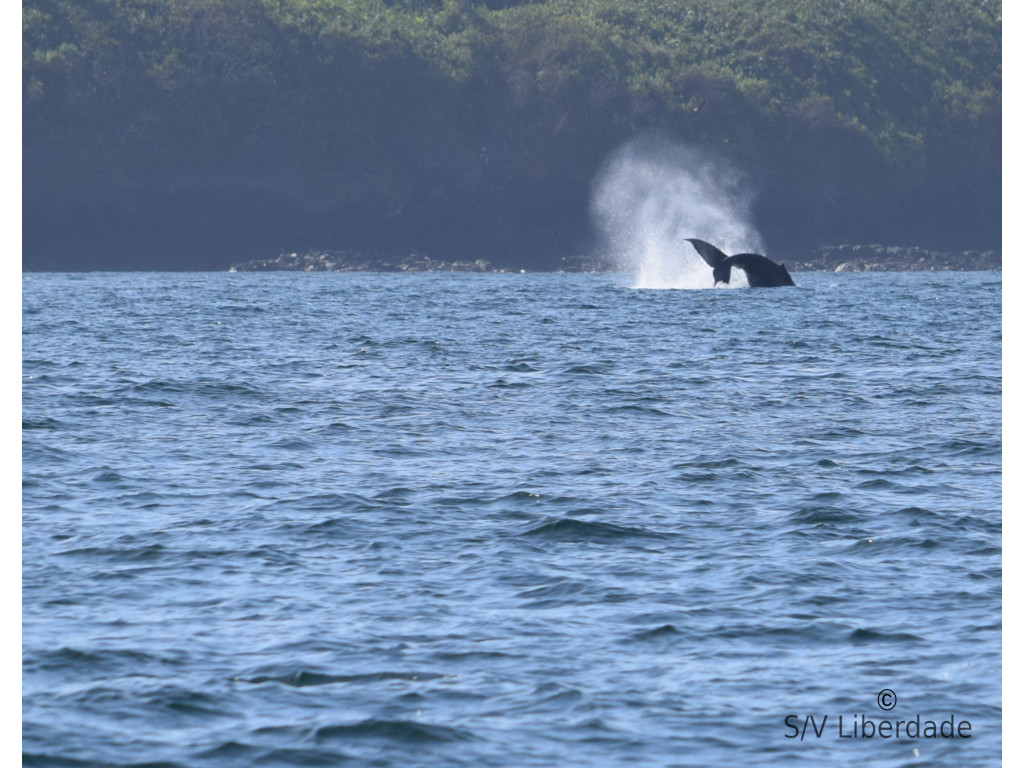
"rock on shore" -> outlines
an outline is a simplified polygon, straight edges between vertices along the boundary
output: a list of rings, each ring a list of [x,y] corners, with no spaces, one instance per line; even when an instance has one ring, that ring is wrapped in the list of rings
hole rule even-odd
[[[938,252],[916,247],[897,247],[877,245],[839,245],[818,247],[809,258],[784,260],[792,271],[828,271],[833,272],[854,271],[1001,271],[1001,253],[993,251]]]

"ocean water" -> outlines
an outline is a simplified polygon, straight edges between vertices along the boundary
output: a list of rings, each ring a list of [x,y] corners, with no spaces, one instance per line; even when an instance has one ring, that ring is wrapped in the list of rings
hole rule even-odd
[[[796,274],[797,288],[762,290],[639,290],[625,274],[25,274],[23,285],[23,756],[33,766],[828,766],[998,766],[1001,754],[1001,275],[997,273]]]

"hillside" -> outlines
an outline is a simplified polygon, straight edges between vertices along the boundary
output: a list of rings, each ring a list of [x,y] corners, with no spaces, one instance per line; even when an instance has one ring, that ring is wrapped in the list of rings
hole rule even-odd
[[[632,137],[654,134],[692,146],[741,170],[754,190],[755,225],[773,249],[808,251],[825,243],[881,243],[949,251],[1000,249],[1001,220],[1001,3],[982,0],[557,0],[531,3],[386,0],[24,0],[23,13],[23,269],[223,269],[236,262],[320,249],[489,261],[501,268],[556,268],[560,257],[587,249],[595,237],[589,216],[590,185],[607,156]]]

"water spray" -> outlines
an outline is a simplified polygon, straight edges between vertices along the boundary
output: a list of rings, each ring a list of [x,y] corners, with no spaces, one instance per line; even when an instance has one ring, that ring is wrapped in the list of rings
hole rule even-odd
[[[724,160],[685,146],[661,140],[643,139],[630,141],[611,156],[596,178],[591,199],[592,216],[607,240],[622,270],[636,274],[635,287],[652,289],[681,288],[693,289],[714,287],[712,272],[685,238],[696,237],[714,242],[727,252],[763,252],[761,239],[751,220],[752,195],[741,174]],[[746,285],[740,271],[729,287]]]

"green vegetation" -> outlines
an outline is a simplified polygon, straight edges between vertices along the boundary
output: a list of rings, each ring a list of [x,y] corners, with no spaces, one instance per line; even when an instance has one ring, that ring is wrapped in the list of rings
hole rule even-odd
[[[556,0],[543,2],[428,0],[25,0],[23,6],[24,268],[222,268],[232,261],[306,249],[427,250],[443,257],[483,257],[513,266],[543,267],[587,241],[589,185],[607,154],[631,136],[655,131],[731,159],[761,190],[755,210],[762,233],[777,248],[808,248],[824,242],[883,242],[941,248],[998,248],[1001,218],[1001,3],[982,0]]]

